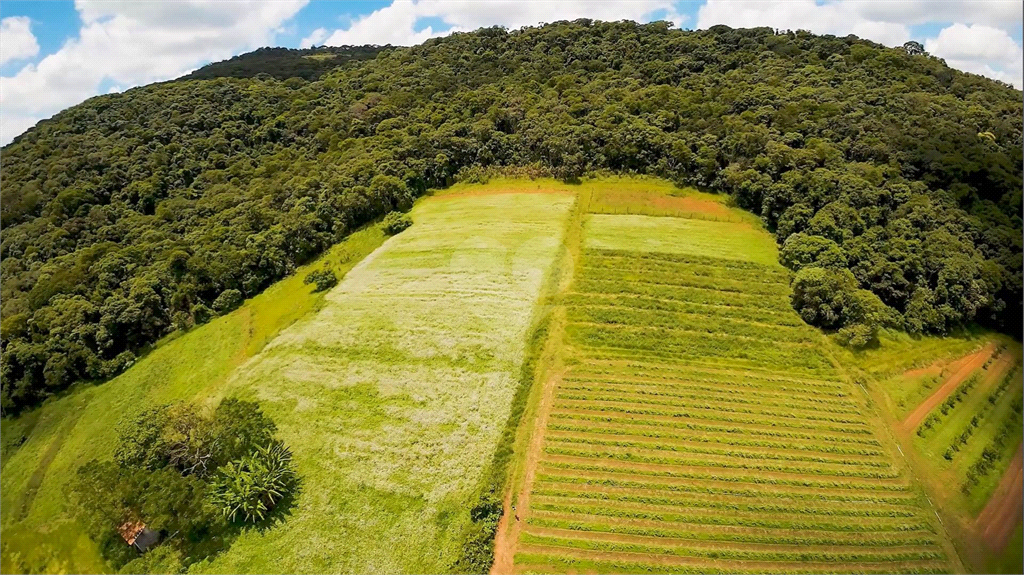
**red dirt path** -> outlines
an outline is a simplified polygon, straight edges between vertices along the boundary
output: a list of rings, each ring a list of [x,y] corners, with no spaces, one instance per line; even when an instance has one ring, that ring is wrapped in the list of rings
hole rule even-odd
[[[1013,531],[1024,515],[1024,445],[1018,447],[1017,452],[988,503],[976,520],[975,531],[994,552],[1001,552],[1006,545]]]
[[[958,388],[960,384],[976,370],[982,367],[995,348],[995,344],[991,343],[984,348],[976,352],[958,360],[954,373],[934,392],[907,416],[902,425],[905,430],[910,431],[916,428],[934,408],[940,404],[952,393]]]

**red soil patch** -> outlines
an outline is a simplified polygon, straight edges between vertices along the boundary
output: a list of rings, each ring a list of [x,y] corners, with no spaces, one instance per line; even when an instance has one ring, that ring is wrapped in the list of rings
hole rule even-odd
[[[932,410],[940,404],[952,393],[958,388],[960,384],[976,370],[982,367],[995,348],[995,343],[991,343],[983,349],[962,358],[953,364],[953,374],[930,396],[909,414],[902,424],[904,429],[908,431],[915,429],[927,416]]]
[[[1013,531],[1024,515],[1024,446],[1019,446],[1013,459],[988,503],[976,520],[975,531],[994,552],[1001,552],[1006,545]]]
[[[699,213],[728,218],[733,215],[727,207],[721,203],[690,196],[671,196],[652,193],[623,191],[619,192],[602,192],[594,199],[605,208],[615,209],[620,208],[625,212],[632,209],[637,213],[645,213],[649,211],[662,212],[666,215],[681,215]]]

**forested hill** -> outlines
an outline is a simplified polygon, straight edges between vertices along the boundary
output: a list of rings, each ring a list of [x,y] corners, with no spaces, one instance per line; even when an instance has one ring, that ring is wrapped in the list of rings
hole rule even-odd
[[[298,78],[310,81],[319,79],[326,72],[349,63],[375,58],[379,52],[390,48],[390,46],[379,46],[366,45],[362,46],[323,47],[300,49],[278,48],[266,47],[219,62],[212,63],[202,67],[179,79],[184,80],[212,79],[220,77],[253,78],[263,73],[279,80]]]
[[[855,39],[721,27],[695,32],[672,30],[669,25],[575,21],[513,31],[492,27],[390,51],[328,72],[317,81],[223,78],[165,83],[92,99],[40,124],[2,150],[2,407],[8,414],[78,380],[106,378],[125,368],[143,346],[231,307],[240,296],[251,296],[367,221],[408,205],[416,195],[491,166],[529,166],[570,180],[598,170],[650,174],[733,195],[740,205],[760,215],[781,242],[784,262],[796,271],[794,303],[811,324],[846,331],[851,343],[865,344],[880,325],[936,334],[976,321],[1019,335],[1021,312],[1022,93],[1006,85],[950,69],[938,59]]]

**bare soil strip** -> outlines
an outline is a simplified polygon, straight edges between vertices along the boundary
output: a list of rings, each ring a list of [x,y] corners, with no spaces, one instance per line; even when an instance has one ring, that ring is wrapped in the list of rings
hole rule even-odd
[[[980,368],[991,355],[995,348],[995,343],[991,343],[982,349],[957,361],[956,371],[930,396],[909,414],[902,424],[905,430],[910,431],[918,427],[930,412],[940,404],[951,394],[975,371]]]
[[[1016,525],[1021,521],[1024,502],[1024,445],[1018,447],[1017,452],[988,503],[975,521],[975,531],[995,553],[1001,552],[1006,545]]]

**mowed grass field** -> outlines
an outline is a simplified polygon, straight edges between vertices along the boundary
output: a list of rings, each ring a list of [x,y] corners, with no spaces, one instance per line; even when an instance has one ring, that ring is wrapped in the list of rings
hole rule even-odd
[[[322,310],[285,331],[235,377],[224,393],[256,398],[278,423],[280,436],[293,448],[303,490],[291,517],[276,529],[248,531],[223,555],[199,569],[214,572],[440,572],[449,570],[461,553],[474,495],[509,417],[536,304],[550,266],[561,248],[561,232],[575,197],[567,194],[503,194],[459,197],[443,196],[422,201],[412,212],[414,226],[389,241],[355,269],[329,294]]]
[[[583,220],[582,241],[573,282],[565,294],[564,367],[547,381],[549,399],[540,401],[538,454],[520,495],[513,568],[517,572],[944,572],[955,568],[932,510],[873,417],[864,395],[844,379],[829,358],[823,336],[803,324],[789,306],[789,273],[773,260],[774,243],[767,233],[737,222],[626,215],[590,215]]]

